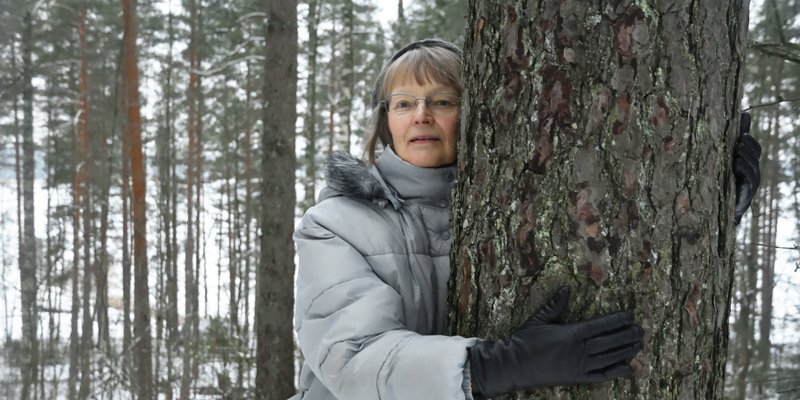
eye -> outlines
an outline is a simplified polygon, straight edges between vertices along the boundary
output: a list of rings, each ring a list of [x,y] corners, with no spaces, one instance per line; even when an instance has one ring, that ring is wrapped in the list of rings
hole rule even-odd
[[[406,99],[400,99],[395,101],[394,105],[392,108],[396,110],[401,110],[410,109],[412,106],[412,102]]]
[[[457,97],[450,95],[435,95],[430,97],[430,103],[432,107],[443,108],[448,108],[453,107],[458,105]]]
[[[439,98],[441,99],[432,99],[432,105],[438,107],[448,107],[454,105],[454,103],[449,99],[443,98]]]

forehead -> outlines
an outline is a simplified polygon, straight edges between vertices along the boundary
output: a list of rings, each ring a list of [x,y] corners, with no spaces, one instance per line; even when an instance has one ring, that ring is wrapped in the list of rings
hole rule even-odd
[[[450,85],[437,82],[428,82],[420,83],[413,79],[408,79],[406,80],[400,81],[388,88],[388,94],[392,95],[395,94],[400,94],[425,95],[435,92],[443,92],[441,91],[453,92],[457,90]]]

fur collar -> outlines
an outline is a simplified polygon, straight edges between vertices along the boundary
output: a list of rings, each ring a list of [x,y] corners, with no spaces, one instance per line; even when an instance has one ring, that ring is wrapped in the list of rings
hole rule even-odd
[[[324,173],[328,189],[337,193],[329,193],[325,198],[340,195],[376,201],[383,200],[393,201],[395,196],[389,195],[390,190],[378,173],[374,166],[369,166],[363,161],[345,152],[338,151],[333,154],[324,167]]]

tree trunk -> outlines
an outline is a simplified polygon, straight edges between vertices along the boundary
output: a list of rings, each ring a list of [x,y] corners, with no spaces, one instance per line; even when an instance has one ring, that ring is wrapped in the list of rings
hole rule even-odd
[[[130,377],[132,370],[131,358],[132,334],[131,309],[131,267],[130,244],[130,235],[129,231],[130,223],[130,158],[129,154],[130,142],[127,132],[123,131],[121,143],[121,162],[122,232],[122,275],[123,297],[123,334],[122,367],[126,377]]]
[[[722,397],[733,267],[733,210],[732,147],[738,132],[748,1],[696,2],[684,7],[630,0],[611,4],[602,1],[544,0],[531,9],[525,1],[509,6],[478,0],[470,4],[465,49],[465,87],[459,161],[461,173],[455,199],[453,256],[448,319],[449,333],[490,338],[507,336],[541,306],[558,286],[571,285],[573,295],[565,320],[578,320],[621,309],[630,310],[646,331],[644,351],[634,358],[635,378],[598,385],[536,391],[542,398],[574,398],[709,399]],[[529,398],[519,393],[509,398]]]
[[[69,365],[68,398],[73,399],[77,398],[78,369],[80,361],[79,332],[78,326],[80,307],[79,285],[80,257],[80,197],[81,175],[77,172],[73,174],[72,195],[72,227],[73,257],[71,275],[71,326],[69,347],[70,361]],[[78,138],[75,137],[73,149],[73,170],[77,171],[79,166],[78,157]]]
[[[354,75],[355,71],[354,26],[355,22],[354,11],[354,4],[353,0],[345,0],[343,5],[344,43],[345,49],[343,53],[343,67],[341,73],[342,82],[340,116],[341,114],[341,125],[342,145],[341,150],[349,153],[351,148],[352,124],[351,122],[354,98]]]
[[[780,107],[774,107],[769,118],[771,118],[770,129],[762,142],[764,146],[765,159],[762,164],[765,201],[764,224],[765,234],[761,242],[773,249],[776,244],[777,227],[781,197],[778,187],[783,175],[780,171],[781,162],[778,158],[781,129],[781,112]],[[764,251],[764,258],[761,264],[761,287],[760,318],[758,330],[758,341],[756,345],[756,353],[758,357],[758,373],[756,377],[758,394],[763,395],[766,387],[774,386],[772,378],[769,376],[771,371],[771,345],[770,334],[772,325],[773,293],[775,282],[775,250]],[[782,82],[783,60],[778,60],[776,64],[775,82]],[[775,88],[775,96],[780,99],[781,93],[779,83]]]
[[[33,122],[33,97],[32,68],[33,28],[32,11],[28,10],[24,15],[23,23],[22,48],[23,122],[22,134],[23,138],[23,163],[22,167],[24,220],[23,233],[23,255],[20,259],[19,265],[20,275],[20,288],[23,347],[21,369],[22,387],[20,398],[24,400],[35,397],[35,384],[37,375],[38,361],[37,325],[38,315],[36,300],[37,296],[37,266],[36,243],[34,216],[34,186],[35,174],[34,151]]]
[[[122,0],[124,33],[123,38],[124,57],[123,62],[124,101],[126,112],[125,134],[128,138],[131,165],[134,257],[134,339],[132,350],[135,368],[134,377],[135,396],[139,399],[153,399],[151,356],[151,342],[146,231],[146,185],[145,181],[146,177],[142,146],[140,110],[139,106],[138,71],[136,52],[136,30],[135,21],[136,11],[133,0]]]
[[[310,0],[308,5],[309,9],[309,13],[307,22],[309,39],[308,40],[308,61],[307,92],[306,96],[307,112],[305,118],[304,127],[306,143],[305,154],[305,163],[306,173],[304,189],[304,197],[301,207],[303,212],[315,204],[316,188],[316,176],[317,172],[316,159],[317,154],[316,143],[316,130],[317,112],[316,108],[317,98],[317,90],[316,80],[317,70],[318,28],[320,17],[319,9],[321,4],[321,0]]]
[[[173,85],[172,81],[173,61],[172,55],[174,40],[173,16],[171,11],[168,16],[168,34],[169,48],[167,58],[166,84],[164,90],[166,100],[165,109],[165,121],[159,148],[159,174],[161,182],[161,189],[159,197],[163,202],[162,206],[164,215],[163,229],[165,236],[164,244],[166,257],[166,295],[167,299],[166,322],[167,337],[166,341],[167,377],[165,388],[165,395],[167,400],[172,400],[173,353],[176,344],[178,329],[177,262],[177,250],[173,244],[175,240],[174,231],[175,212],[172,199],[176,190],[174,177],[172,173],[174,166],[174,152],[173,113],[172,109],[173,99]]]
[[[91,231],[90,224],[92,216],[91,206],[90,169],[89,141],[88,58],[86,43],[86,1],[82,0],[80,5],[78,29],[79,37],[79,57],[80,61],[79,80],[79,114],[77,130],[78,145],[77,149],[80,155],[80,163],[78,168],[75,172],[79,175],[79,195],[81,202],[83,225],[83,251],[82,312],[81,347],[80,351],[81,365],[81,372],[80,387],[78,397],[84,399],[89,398],[91,373],[90,369],[92,354],[91,350],[93,330],[91,291],[92,287],[91,256]]]
[[[329,99],[328,143],[327,157],[331,157],[334,150],[335,139],[336,135],[335,124],[335,117],[337,108],[336,103],[339,95],[338,90],[337,67],[338,63],[337,58],[337,45],[339,41],[336,28],[336,8],[334,5],[331,12],[332,14],[330,19],[332,24],[330,36],[331,50],[331,54],[329,62],[330,76],[328,99]]]
[[[189,22],[190,29],[189,56],[190,73],[187,91],[188,111],[187,131],[188,135],[186,177],[187,192],[186,196],[187,208],[184,279],[185,283],[185,318],[183,332],[183,341],[184,349],[180,396],[180,400],[186,400],[190,399],[192,365],[194,361],[193,344],[196,340],[193,321],[197,316],[197,310],[193,309],[194,305],[193,299],[197,290],[194,260],[195,244],[194,236],[196,228],[194,224],[194,192],[195,149],[197,118],[196,102],[197,97],[196,50],[197,43],[196,32],[197,6],[195,0],[189,2],[190,17]]]
[[[261,224],[262,228],[261,247],[261,258],[256,280],[257,288],[255,312],[257,345],[256,364],[256,399],[273,399],[286,398],[294,393],[293,338],[291,323],[293,303],[294,246],[291,239],[294,222],[295,193],[294,180],[296,164],[295,154],[296,85],[298,44],[297,31],[297,0],[275,0],[266,2],[267,22],[266,26],[265,75],[271,78],[264,81],[262,152]]]
[[[754,334],[754,311],[756,304],[758,263],[759,255],[757,244],[759,240],[759,201],[755,200],[752,205],[747,248],[743,267],[744,269],[740,287],[741,299],[739,303],[741,311],[737,317],[735,324],[737,355],[737,367],[735,373],[735,399],[742,400],[747,398],[747,385],[753,358],[755,341]]]
[[[251,67],[248,60],[246,67],[246,103],[248,106],[246,116],[244,160],[245,198],[245,210],[244,215],[245,221],[244,258],[244,269],[242,283],[243,287],[241,291],[244,302],[243,312],[244,320],[241,339],[248,350],[246,354],[250,355],[250,324],[249,313],[250,307],[251,267],[252,253],[251,255],[252,242],[251,225],[254,215],[253,211],[254,207],[252,195],[252,181],[253,177],[252,156],[252,130],[253,124],[251,118],[251,96],[252,86]],[[245,380],[244,374],[247,373],[246,381],[249,381],[250,371],[245,372],[245,357],[241,357],[238,368],[238,377],[237,386],[242,387]]]

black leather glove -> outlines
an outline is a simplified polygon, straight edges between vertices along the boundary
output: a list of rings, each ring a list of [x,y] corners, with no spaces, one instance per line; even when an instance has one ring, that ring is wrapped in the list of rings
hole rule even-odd
[[[509,338],[501,340],[480,342],[468,349],[472,381],[483,396],[492,397],[520,389],[544,386],[564,386],[599,382],[632,374],[632,369],[627,361],[642,349],[643,328],[633,323],[633,315],[628,312],[619,312],[584,321],[559,324],[554,322],[565,309],[571,293],[567,287],[562,287],[540,311],[532,317]]]
[[[760,185],[760,180],[759,161],[761,153],[761,147],[757,141],[749,134],[750,130],[751,120],[749,113],[742,113],[740,124],[740,135],[735,146],[734,161],[734,173],[736,180],[736,191],[735,222],[738,226],[742,216],[748,209]]]

